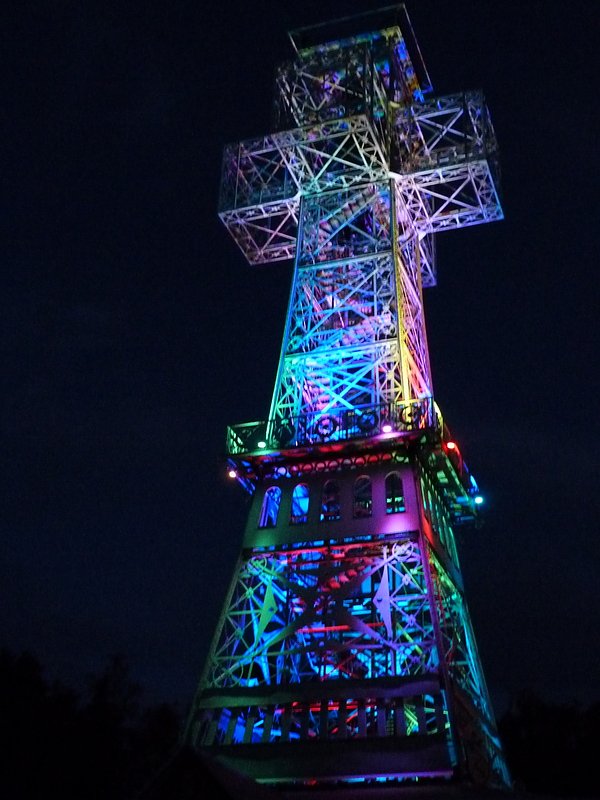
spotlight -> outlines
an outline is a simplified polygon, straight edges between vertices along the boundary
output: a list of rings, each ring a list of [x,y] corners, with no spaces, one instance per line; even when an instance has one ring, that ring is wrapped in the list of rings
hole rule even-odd
[[[267,444],[264,440],[260,440],[259,442],[258,440],[257,447],[260,449],[265,449],[267,445]]]
[[[390,433],[394,430],[393,429],[392,425],[390,423],[387,423],[383,424],[381,429],[383,433]]]
[[[453,441],[448,441],[446,444],[446,446],[448,450],[453,450],[457,449],[457,446],[455,442]]]
[[[232,469],[231,468],[228,472],[228,476],[233,479],[237,477],[237,473],[236,470]]]
[[[484,498],[480,495],[476,495],[474,498],[474,502],[476,505],[480,505],[483,504],[484,500]]]

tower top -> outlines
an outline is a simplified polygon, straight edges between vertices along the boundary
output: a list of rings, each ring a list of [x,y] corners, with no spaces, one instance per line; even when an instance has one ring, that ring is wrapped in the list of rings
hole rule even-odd
[[[392,41],[396,43],[401,42],[405,44],[423,92],[432,91],[431,82],[423,59],[404,3],[401,3],[323,23],[299,28],[287,33],[297,55],[306,56],[314,52],[344,48],[363,43],[387,42]]]

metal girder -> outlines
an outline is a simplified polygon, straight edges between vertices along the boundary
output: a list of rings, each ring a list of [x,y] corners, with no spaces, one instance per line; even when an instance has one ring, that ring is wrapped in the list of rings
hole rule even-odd
[[[503,214],[490,164],[485,160],[448,165],[444,167],[438,167],[430,171],[408,175],[396,181],[396,189],[398,204],[404,206],[408,218],[419,232],[430,233],[452,228],[464,227],[503,219]]]
[[[219,212],[227,212],[238,209],[248,209],[255,206],[264,207],[275,201],[289,200],[296,193],[296,186],[288,173],[280,152],[271,135],[243,141],[237,144],[229,144],[224,150],[222,165],[221,187],[219,203]]]
[[[273,134],[272,138],[279,150],[287,168],[299,191],[306,195],[385,179],[388,172],[386,152],[369,116],[359,115]]]
[[[298,200],[292,199],[225,212],[221,212],[220,217],[249,262],[253,264],[258,264],[291,259],[294,255],[296,248],[296,236],[299,206]]]
[[[431,396],[432,391],[422,306],[420,255],[422,251],[418,236],[402,231],[402,245],[394,245],[399,236],[392,186],[386,183],[373,183],[342,191],[322,193],[301,198],[300,239],[296,257],[296,269],[279,372],[269,418],[282,421],[304,415],[327,414],[335,408],[352,412],[367,406],[406,402]]]
[[[349,190],[323,193],[303,199],[301,215],[301,235],[297,257],[298,267],[319,263],[358,258],[391,250],[394,231],[391,209],[391,195],[389,183],[379,184],[369,183]]]
[[[418,236],[415,235],[403,243],[397,258],[397,263],[400,303],[400,325],[401,347],[403,358],[403,374],[405,386],[404,394],[414,398],[432,396],[433,391],[431,377],[423,308],[423,301],[421,279],[421,255],[422,251]]]
[[[403,397],[400,351],[397,341],[391,340],[358,346],[341,347],[331,352],[327,351],[316,355],[294,355],[285,357],[277,384],[270,418],[283,421],[297,416],[324,416],[339,408],[355,412],[360,408],[411,399]]]
[[[387,253],[365,259],[324,263],[316,267],[308,267],[299,271],[292,295],[293,315],[291,319],[286,351],[287,355],[310,352],[318,349],[354,346],[394,338],[397,334],[397,311],[393,259]]]
[[[499,785],[510,785],[510,778],[502,752],[502,748],[494,722],[494,716],[483,674],[470,619],[463,596],[432,551],[429,551],[429,561],[442,641],[443,653],[452,681],[454,700],[460,736],[467,748],[471,762],[469,771],[483,783]]]
[[[383,118],[387,115],[388,95],[382,67],[378,71],[373,51],[366,42],[358,42],[341,50],[315,50],[296,61],[280,66],[276,79],[277,103],[280,123],[303,125],[370,112],[375,118]]]
[[[219,635],[211,650],[205,681],[212,688],[268,686],[319,681],[335,681],[356,678],[370,679],[396,675],[411,676],[436,673],[439,665],[424,572],[426,565],[419,544],[412,538],[393,541],[317,547],[311,544],[268,554],[253,554],[241,563]]]
[[[392,169],[402,174],[409,174],[463,161],[487,159],[497,151],[496,139],[488,110],[482,92],[472,91],[427,99],[422,102],[404,106],[396,111],[392,124],[393,137],[392,158]]]

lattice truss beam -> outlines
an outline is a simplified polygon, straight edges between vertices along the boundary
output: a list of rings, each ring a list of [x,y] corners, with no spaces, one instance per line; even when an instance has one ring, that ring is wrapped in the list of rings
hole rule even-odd
[[[289,419],[302,415],[308,419],[313,415],[317,417],[326,413],[334,414],[342,410],[350,412],[369,406],[378,406],[403,400],[403,393],[400,352],[398,342],[392,340],[372,345],[340,348],[331,352],[326,351],[315,356],[290,356],[283,359],[283,368],[277,384],[271,419]]]
[[[489,163],[484,160],[457,165],[442,167],[430,171],[407,176],[396,182],[397,206],[404,207],[407,223],[413,226],[419,233],[432,233],[447,229],[466,227],[503,218]]]
[[[354,346],[394,338],[397,334],[397,309],[393,261],[389,253],[371,258],[326,264],[299,270],[293,291],[292,304],[293,312],[291,316],[286,355],[294,355],[324,349]]]
[[[381,184],[370,183],[350,190],[322,193],[304,198],[301,215],[301,234],[297,262],[298,266],[374,254],[392,249],[393,224],[389,183]]]
[[[470,773],[481,781],[510,785],[510,779],[495,725],[493,713],[478,654],[469,614],[463,597],[433,553],[429,551],[429,561],[441,635],[444,659],[453,682],[456,714],[461,738],[467,745]]]
[[[315,681],[419,675],[436,672],[439,665],[425,575],[426,565],[418,543],[410,538],[385,543],[379,542],[323,547],[311,545],[269,554],[252,554],[241,564],[219,636],[210,655],[206,683],[213,688],[274,686]]]
[[[361,115],[298,128],[243,142],[225,149],[221,199],[221,218],[251,264],[287,259],[294,255],[300,196],[384,180],[392,172],[396,177],[396,193],[404,230],[431,232],[501,219],[502,213],[495,182],[496,142],[488,112],[481,93],[474,92],[433,99],[403,108],[394,116],[391,161],[387,157],[387,137],[379,132],[371,116]],[[432,285],[433,268],[425,258],[423,285]]]
[[[430,553],[430,566],[439,614],[440,627],[444,651],[443,655],[449,668],[451,676],[466,694],[485,719],[492,719],[492,713],[476,647],[474,637],[465,603],[462,595],[434,555]]]
[[[284,124],[306,125],[331,119],[337,119],[371,111],[379,118],[386,116],[388,103],[386,82],[389,86],[389,64],[382,65],[379,71],[373,61],[373,50],[366,41],[340,51],[337,47],[333,50],[316,50],[295,62],[282,65],[279,69],[276,79],[279,119]]]
[[[404,174],[418,172],[448,164],[455,164],[459,161],[485,159],[493,155],[497,148],[495,136],[488,110],[481,92],[473,91],[438,97],[429,98],[420,103],[403,106],[396,111],[392,128],[392,165]]]
[[[421,265],[422,248],[418,236],[413,236],[402,244],[396,260],[397,264],[399,292],[402,301],[400,305],[401,313],[401,323],[399,327],[403,360],[403,374],[406,393],[415,398],[432,396],[432,386],[424,314],[421,278],[423,271]]]
[[[389,182],[303,197],[301,208],[301,239],[284,343],[284,353],[276,386],[270,420],[286,420],[299,416],[357,410],[367,405],[378,406],[429,397],[432,391],[422,304],[421,253],[432,259],[425,239],[404,233],[401,247],[393,247],[397,237],[393,197]]]
[[[280,67],[276,79],[278,120],[281,126],[298,125],[370,111],[375,118],[386,116],[389,102],[404,103],[423,99],[423,92],[431,89],[423,62],[419,55],[419,67],[426,84],[421,87],[399,25],[393,25],[378,32],[360,35],[336,43],[314,48],[302,48],[299,58]]]

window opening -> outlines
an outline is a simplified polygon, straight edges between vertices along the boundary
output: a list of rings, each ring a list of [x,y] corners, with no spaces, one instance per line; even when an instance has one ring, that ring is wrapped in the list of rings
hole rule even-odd
[[[302,483],[297,485],[294,489],[292,497],[292,503],[290,521],[291,524],[302,524],[306,523],[308,519],[309,497],[309,487],[305,484]]]
[[[402,480],[398,472],[392,472],[387,475],[385,480],[386,500],[386,514],[404,512],[406,509]]]
[[[372,516],[372,484],[371,479],[367,476],[359,476],[354,483],[354,497],[353,514],[354,518],[363,518]]]
[[[274,486],[267,489],[264,496],[259,522],[259,528],[271,528],[276,526],[282,492],[280,488]]]
[[[341,516],[339,493],[339,484],[335,481],[330,480],[325,483],[323,488],[320,521],[330,521],[339,520]]]

